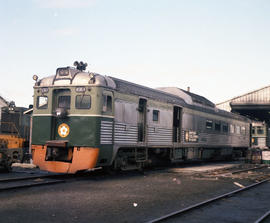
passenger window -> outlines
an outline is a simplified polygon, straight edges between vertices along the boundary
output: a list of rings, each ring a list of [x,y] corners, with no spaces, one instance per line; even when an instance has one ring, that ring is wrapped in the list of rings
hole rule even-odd
[[[252,127],[252,134],[255,134],[255,127]]]
[[[91,105],[91,96],[89,95],[77,95],[76,98],[75,105],[77,109],[90,109]]]
[[[212,121],[208,120],[206,122],[206,129],[212,129],[213,123]]]
[[[228,131],[228,124],[224,124],[223,127],[223,132],[227,133]]]
[[[236,126],[236,134],[240,134],[240,126]]]
[[[70,109],[70,96],[59,96],[58,99],[58,106],[59,108],[63,108]]]
[[[159,121],[159,111],[157,110],[153,110],[153,121],[159,122],[157,121]]]
[[[257,130],[257,134],[264,134],[264,129],[262,127],[258,127]]]
[[[233,124],[230,124],[230,133],[234,133],[235,131],[235,129]]]
[[[40,109],[46,109],[48,105],[48,97],[46,96],[38,96],[37,99],[37,108]]]
[[[241,127],[241,134],[244,135],[246,134],[246,128],[245,127]]]
[[[103,112],[112,112],[112,97],[108,95],[103,95]]]
[[[220,131],[221,129],[221,124],[219,123],[215,123],[215,131]]]

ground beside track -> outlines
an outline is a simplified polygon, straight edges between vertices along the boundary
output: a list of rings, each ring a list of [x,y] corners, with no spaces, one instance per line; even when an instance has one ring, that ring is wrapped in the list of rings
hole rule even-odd
[[[209,174],[205,165],[200,165],[202,171],[181,171],[181,167],[174,167],[169,169],[150,171],[146,171],[144,175],[138,172],[126,172],[114,175],[98,174],[93,174],[88,178],[63,184],[24,189],[0,193],[0,216],[7,222],[146,222],[149,220],[201,201],[239,188],[239,185],[247,185],[255,182],[255,178],[252,172],[240,174],[236,176],[231,176],[222,177]],[[214,165],[221,165],[219,164],[207,164],[212,172]],[[190,165],[188,168],[198,169],[198,165]],[[270,173],[270,169],[266,168],[258,171],[264,171]],[[237,162],[232,165],[238,166]]]
[[[265,183],[258,185],[255,187],[237,194],[233,195],[211,203],[188,212],[163,221],[165,223],[202,223],[209,222],[213,223],[228,222],[246,222],[246,223],[250,222],[255,223],[257,219],[258,219],[270,210],[270,200],[267,199],[270,192],[270,182],[265,182]],[[268,223],[270,219],[268,217]],[[263,222],[266,223],[266,221]]]

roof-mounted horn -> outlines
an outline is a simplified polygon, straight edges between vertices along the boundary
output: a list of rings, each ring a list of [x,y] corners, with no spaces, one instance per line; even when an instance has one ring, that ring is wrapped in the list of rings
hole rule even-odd
[[[87,69],[85,68],[89,65],[87,63],[83,63],[81,60],[81,62],[75,61],[73,65],[75,66],[77,70],[83,71]]]

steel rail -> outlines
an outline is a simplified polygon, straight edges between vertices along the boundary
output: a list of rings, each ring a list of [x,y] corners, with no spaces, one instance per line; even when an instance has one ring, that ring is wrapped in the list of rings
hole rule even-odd
[[[263,166],[249,168],[247,169],[239,170],[231,172],[231,174],[235,174],[248,171],[251,170],[261,169],[264,168],[268,167],[268,165],[261,165]]]
[[[264,221],[270,214],[270,210],[267,212],[262,216],[253,223],[259,223]]]
[[[85,173],[77,174],[51,174],[32,176],[20,177],[8,178],[0,179],[0,186],[2,183],[3,187],[0,187],[0,192],[3,191],[7,190],[23,188],[30,187],[38,186],[43,185],[53,184],[62,183],[66,182],[66,179],[69,179],[75,177],[74,179],[84,179],[84,178],[89,176],[89,172],[92,172],[92,169]],[[26,183],[21,185],[8,186],[8,184],[5,188],[4,184],[13,183],[11,182],[16,182],[19,181],[26,181]],[[50,179],[49,181],[30,183],[29,184],[29,180],[42,179],[46,179],[44,178]],[[95,169],[99,169],[101,168],[97,168]]]
[[[36,176],[22,177],[6,178],[0,179],[0,183],[4,183],[18,181],[29,180],[36,179],[49,178],[53,178],[55,177],[66,176],[61,174],[57,174],[55,175],[40,175]]]
[[[0,179],[0,185],[3,187],[0,187],[0,192],[10,190],[24,188],[32,187],[52,184],[63,183],[67,181],[60,179],[54,179],[52,178],[61,177],[67,176],[64,174],[45,174],[47,175],[28,176],[24,177],[20,177],[8,178]],[[40,182],[28,182],[31,180],[44,179],[46,178],[51,178],[54,180],[52,180]],[[25,183],[16,185],[4,185],[6,184],[14,182],[24,182],[22,181],[26,181]]]
[[[35,183],[25,184],[21,185],[9,186],[1,188],[0,187],[0,192],[6,191],[9,190],[19,189],[33,187],[37,186],[48,185],[62,183],[67,182],[64,180],[56,180],[52,181],[42,182]]]
[[[257,186],[270,180],[270,178],[268,178],[266,179],[261,181],[247,186],[243,188],[238,189],[224,194],[198,203],[187,207],[187,208],[182,209],[165,215],[155,219],[146,222],[149,223],[153,223],[160,222],[165,220],[177,216],[175,215],[180,215],[188,212],[195,209],[209,204],[213,202],[233,195],[238,193],[252,188]]]
[[[255,170],[265,168],[270,166],[268,165],[262,165],[258,167],[253,167],[245,169],[238,170],[230,172],[227,172],[215,174],[212,176],[227,176],[236,174],[249,171],[251,170]]]

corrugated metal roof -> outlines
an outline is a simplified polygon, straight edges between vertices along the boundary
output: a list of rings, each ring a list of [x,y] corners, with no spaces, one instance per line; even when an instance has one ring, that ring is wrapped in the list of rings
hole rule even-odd
[[[233,98],[217,104],[218,107],[224,105],[222,104],[232,103],[230,102],[237,103],[269,103],[270,101],[270,86],[267,86],[247,93]]]

